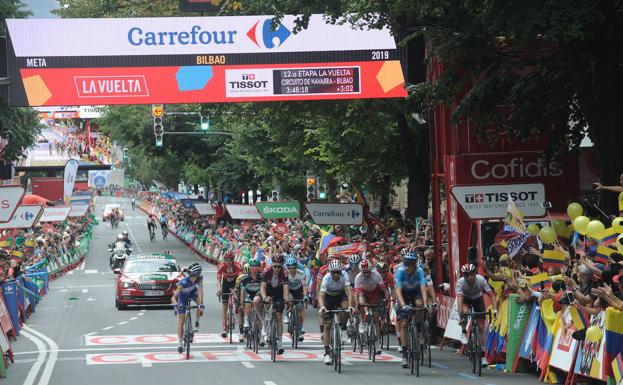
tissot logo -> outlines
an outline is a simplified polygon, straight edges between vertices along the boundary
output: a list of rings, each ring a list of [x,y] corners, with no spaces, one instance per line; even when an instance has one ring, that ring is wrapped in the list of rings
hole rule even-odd
[[[509,202],[507,201],[511,200],[516,202],[529,201],[534,201],[538,191],[524,191],[520,192],[510,192],[488,193],[484,193],[466,194],[464,199],[465,203],[475,204],[482,203]]]
[[[255,80],[255,74],[242,74],[242,80]]]
[[[228,97],[239,97],[263,95],[273,95],[273,75],[272,70],[264,69],[257,69],[252,72],[248,69],[244,70],[226,70],[226,92]]]
[[[290,37],[291,33],[285,26],[281,24],[277,25],[276,29],[273,30],[272,19],[267,19],[262,22],[258,21],[253,26],[247,33],[247,36],[259,47],[264,47],[270,49],[277,47],[279,47]],[[275,40],[277,43],[275,46]]]

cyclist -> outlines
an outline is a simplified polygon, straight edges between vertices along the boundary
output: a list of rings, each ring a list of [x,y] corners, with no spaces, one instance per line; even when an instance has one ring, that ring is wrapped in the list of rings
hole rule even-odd
[[[261,298],[260,291],[262,279],[260,272],[260,261],[256,260],[251,260],[249,263],[249,273],[242,278],[240,284],[240,302],[244,304],[244,315],[243,326],[244,330],[248,330],[250,327],[249,318],[253,305],[258,313],[261,313]]]
[[[155,216],[152,214],[151,213],[147,219],[147,223],[148,231],[150,235],[150,239],[155,239],[155,230],[157,225]]]
[[[125,242],[125,243],[128,247],[132,245],[132,243],[130,239],[129,238],[129,232],[126,230],[125,230],[122,232],[123,240],[121,241]]]
[[[348,265],[345,270],[346,270],[349,276],[349,281],[354,284],[356,276],[360,273],[359,265],[362,260],[361,256],[357,254],[351,254],[348,259]]]
[[[288,277],[283,268],[284,256],[281,254],[275,254],[272,259],[272,265],[262,274],[261,296],[264,303],[273,303],[277,324],[277,346],[278,354],[283,354],[284,350],[282,346],[282,335],[283,331],[282,316],[284,308],[284,302],[285,298],[289,298],[289,282]]]
[[[299,263],[296,257],[291,253],[286,259],[285,263],[288,273],[290,301],[308,300],[308,288],[304,283],[306,279],[305,272],[299,268]],[[305,308],[303,303],[298,303],[296,304],[300,317],[300,334],[299,341],[304,341],[302,336],[305,332],[303,325],[304,325],[305,315]],[[286,313],[284,321],[286,323],[290,323]]]
[[[343,271],[341,262],[336,258],[329,263],[329,272],[323,278],[318,299],[320,308],[319,312],[324,321],[323,330],[323,341],[325,349],[324,356],[324,362],[328,365],[332,364],[330,353],[330,335],[333,316],[325,312],[328,310],[348,310],[352,313],[354,309],[348,305],[352,303],[351,285],[347,273]],[[346,324],[348,317],[348,313],[341,313],[340,328],[344,334],[347,328]]]
[[[388,298],[389,294],[386,286],[381,275],[376,271],[372,271],[370,261],[365,260],[360,262],[360,272],[355,279],[354,290],[358,297],[358,303],[363,306],[372,305],[371,306],[377,305],[381,294],[384,298]],[[360,315],[362,322],[359,325],[359,333],[362,334],[366,332],[366,325],[363,321],[370,322],[370,319],[366,320],[364,308],[360,308]],[[378,310],[374,310],[373,319],[377,331],[376,335],[377,339],[381,329]],[[375,354],[381,354],[380,348]]]
[[[400,331],[403,357],[401,362],[402,368],[408,368],[409,364],[408,359],[409,352],[407,348],[408,337],[407,330],[410,316],[411,316],[412,305],[419,306],[426,305],[428,300],[427,291],[427,285],[423,270],[417,266],[418,258],[415,249],[409,249],[404,253],[402,265],[397,271],[395,278],[395,296],[398,303],[397,311],[398,327]]]
[[[132,208],[133,212],[134,211],[136,203],[135,198],[132,198],[131,202]]]
[[[243,325],[243,321],[244,313],[243,309],[244,301],[242,301],[240,296],[241,290],[241,283],[244,278],[248,276],[250,271],[250,267],[249,263],[244,263],[243,267],[242,272],[236,279],[234,287],[231,291],[234,295],[235,308],[237,313],[239,329],[239,342],[244,342]]]
[[[168,222],[166,216],[163,214],[162,213],[159,219],[160,224],[160,228],[161,226],[163,240],[166,239],[167,234],[168,230]]]
[[[202,314],[205,307],[203,303],[203,285],[202,268],[200,264],[195,262],[187,267],[188,275],[178,282],[176,290],[171,301],[178,316],[177,334],[178,336],[178,353],[182,353],[183,349],[183,335],[186,309],[185,306],[188,299],[193,300],[198,306],[196,313],[195,329],[199,328],[199,319]]]
[[[457,281],[456,289],[457,299],[457,307],[461,315],[462,339],[466,341],[466,331],[467,321],[464,313],[469,312],[471,306],[474,312],[486,312],[483,296],[483,292],[489,295],[493,308],[493,316],[496,317],[497,313],[497,305],[495,295],[484,276],[477,274],[477,269],[475,265],[469,263],[461,266],[461,272],[463,276]],[[486,341],[485,326],[485,317],[477,317],[481,340],[481,346],[485,346]],[[484,355],[481,359],[482,366],[489,365]]]
[[[223,331],[221,334],[224,339],[228,333],[227,326],[228,297],[235,285],[236,278],[241,274],[242,268],[238,262],[234,261],[234,253],[228,250],[223,256],[224,262],[219,265],[217,271],[217,296],[221,297],[222,305],[222,319]]]

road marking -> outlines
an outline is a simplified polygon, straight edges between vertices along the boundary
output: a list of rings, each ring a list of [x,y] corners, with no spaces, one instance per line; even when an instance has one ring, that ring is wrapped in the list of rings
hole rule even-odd
[[[109,330],[115,327],[113,326],[110,326],[102,328],[102,330]]]
[[[86,294],[88,291],[88,289],[82,289],[82,293]]]
[[[472,380],[476,380],[479,378],[475,376],[470,374],[464,373],[457,373],[457,375],[462,377],[465,378]]]
[[[31,340],[36,346],[38,350],[38,355],[25,380],[23,384],[26,385],[33,385],[39,371],[45,359],[47,352],[46,347],[42,340],[31,334],[22,330],[22,335]]]
[[[117,325],[123,325],[128,323],[128,321],[121,321],[123,322],[118,322]]]
[[[91,332],[83,335],[86,337],[91,336],[97,334],[97,332]]]
[[[432,362],[431,365],[432,366],[443,369],[449,369],[449,367],[445,365],[440,364],[435,362]]]
[[[142,316],[145,314],[142,312],[140,313],[138,313],[137,316]]]
[[[66,292],[69,290],[65,289],[61,289],[61,290],[58,291],[60,292]]]
[[[74,273],[74,271],[73,270],[68,272],[65,274],[70,275]]]
[[[348,366],[352,366],[353,364],[351,362],[347,361],[342,361],[342,365]]]
[[[97,274],[98,272],[98,270],[96,269],[86,269],[85,271],[84,269],[84,274]]]
[[[250,368],[255,368],[255,367],[252,363],[245,361],[241,362],[241,364],[247,368],[252,369]]]
[[[52,339],[45,335],[25,325],[23,329],[29,332],[42,339],[49,345],[50,351],[47,361],[41,376],[39,380],[38,385],[48,385],[58,357],[58,346]]]
[[[173,346],[136,346],[132,347],[112,347],[90,348],[57,349],[56,352],[62,353],[69,352],[93,352],[122,351],[143,350],[147,349],[154,350],[171,350]],[[192,344],[193,349],[225,349],[220,351],[227,351],[226,349],[232,347],[232,344],[214,345],[200,345]],[[39,351],[28,351],[24,352],[17,352],[13,355],[26,355],[39,353]],[[304,348],[315,349],[324,348],[324,345],[305,345]],[[385,354],[380,357],[387,357],[392,360],[398,357],[390,354]],[[302,351],[304,350],[286,350],[286,352],[293,352]],[[237,352],[239,351],[229,351],[233,353],[244,353],[248,351]],[[323,356],[325,350],[317,350],[322,353],[321,356]],[[365,357],[367,361],[367,354],[364,353]],[[266,355],[271,352],[266,351]],[[49,350],[45,350],[45,352],[49,352]]]
[[[271,381],[264,381],[264,384],[267,385],[277,385],[275,382]]]
[[[84,270],[86,262],[86,258],[81,264],[79,268],[79,270]]]
[[[134,317],[130,318],[130,320],[135,320],[139,318],[137,317]]]
[[[95,299],[90,296],[89,297],[88,299],[87,297],[87,301],[94,301],[97,299]]]
[[[76,289],[87,288],[106,287],[113,287],[116,285],[112,284],[100,284],[98,285],[81,285],[73,286],[71,285],[59,290],[61,292],[66,292],[68,288],[69,289]],[[52,287],[52,289],[57,289],[53,287]]]

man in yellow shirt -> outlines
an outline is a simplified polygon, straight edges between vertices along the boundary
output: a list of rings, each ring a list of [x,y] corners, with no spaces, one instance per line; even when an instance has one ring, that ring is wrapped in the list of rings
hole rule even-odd
[[[620,176],[620,185],[616,186],[605,186],[600,183],[594,183],[593,185],[596,190],[605,190],[619,193],[618,197],[618,201],[619,215],[622,216],[623,214],[623,172]]]

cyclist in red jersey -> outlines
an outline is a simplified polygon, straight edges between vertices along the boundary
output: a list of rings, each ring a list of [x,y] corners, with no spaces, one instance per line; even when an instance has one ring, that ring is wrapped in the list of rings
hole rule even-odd
[[[232,292],[232,290],[235,286],[236,279],[242,272],[242,268],[240,264],[234,261],[234,253],[228,250],[224,255],[224,262],[218,266],[217,275],[217,296],[221,297],[222,307],[222,319],[223,331],[221,334],[224,339],[228,333],[226,321],[228,316],[227,311],[228,297]]]

